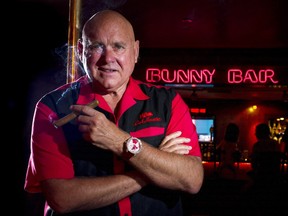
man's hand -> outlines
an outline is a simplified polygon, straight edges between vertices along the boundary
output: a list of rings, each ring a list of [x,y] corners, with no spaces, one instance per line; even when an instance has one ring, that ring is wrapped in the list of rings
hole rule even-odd
[[[123,144],[130,136],[129,134],[122,130],[114,123],[108,119],[106,117],[104,114],[90,107],[83,105],[72,105],[71,108],[72,111],[78,113],[77,121],[79,125],[79,131],[83,133],[83,138],[87,141],[100,148],[105,149],[112,151],[117,155],[121,155],[123,150]]]
[[[166,136],[159,146],[159,149],[163,151],[176,153],[179,154],[188,154],[192,147],[184,144],[190,142],[190,138],[180,137],[182,133],[181,131],[177,131]]]

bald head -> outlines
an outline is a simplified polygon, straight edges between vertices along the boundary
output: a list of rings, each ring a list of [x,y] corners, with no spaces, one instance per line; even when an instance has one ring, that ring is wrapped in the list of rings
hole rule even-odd
[[[131,24],[124,16],[117,12],[112,10],[103,10],[93,15],[84,25],[82,33],[82,39],[89,38],[93,37],[93,36],[97,30],[102,29],[107,31],[112,31],[116,29],[120,29],[124,32],[129,36],[131,40],[135,41],[135,37],[133,28]]]
[[[95,88],[101,89],[101,91],[114,93],[120,91],[123,93],[123,90],[126,86],[133,71],[139,55],[139,41],[135,39],[133,27],[127,19],[118,12],[110,10],[103,10],[93,15],[84,25],[82,33],[82,39],[78,39],[78,49],[79,57],[87,74],[88,74],[89,78],[97,84]]]

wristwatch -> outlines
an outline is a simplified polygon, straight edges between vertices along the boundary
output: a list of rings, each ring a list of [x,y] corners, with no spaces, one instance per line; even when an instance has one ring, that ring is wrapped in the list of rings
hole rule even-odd
[[[142,149],[142,144],[141,140],[135,137],[130,137],[130,138],[126,140],[124,145],[126,154],[125,155],[126,158],[129,159],[139,153]]]

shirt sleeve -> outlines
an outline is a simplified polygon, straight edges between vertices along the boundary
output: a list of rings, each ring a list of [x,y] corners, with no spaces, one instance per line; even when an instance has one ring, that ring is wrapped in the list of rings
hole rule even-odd
[[[29,192],[40,192],[40,182],[47,179],[58,178],[66,179],[73,178],[74,176],[73,164],[71,159],[66,140],[63,133],[62,128],[56,128],[52,123],[52,119],[55,119],[56,114],[50,110],[47,106],[40,102],[36,106],[34,113],[31,134],[30,152],[31,151],[28,163],[24,187],[25,190]]]
[[[192,148],[189,153],[189,155],[201,157],[202,159],[202,156],[198,140],[198,137],[195,124],[192,121],[188,106],[187,105],[178,93],[173,100],[172,105],[172,110],[171,119],[168,126],[167,133],[168,134],[178,131],[179,131],[183,132],[181,136],[186,137],[191,139],[190,143],[186,143],[192,146]]]

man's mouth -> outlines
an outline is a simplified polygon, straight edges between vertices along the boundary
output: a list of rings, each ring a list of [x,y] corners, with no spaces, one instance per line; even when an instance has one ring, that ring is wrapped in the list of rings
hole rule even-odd
[[[109,73],[117,71],[115,69],[107,68],[100,68],[102,67],[98,68],[98,70]]]

